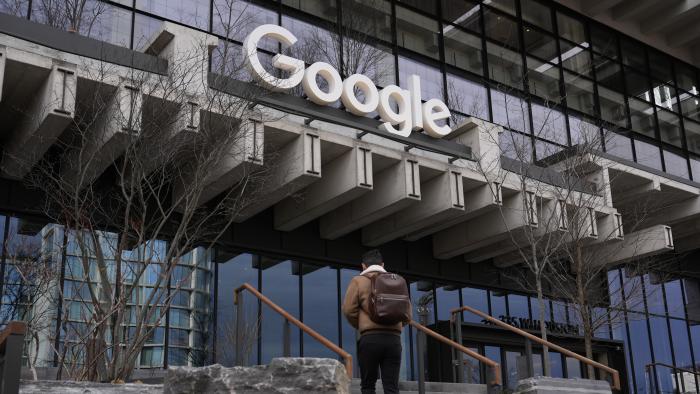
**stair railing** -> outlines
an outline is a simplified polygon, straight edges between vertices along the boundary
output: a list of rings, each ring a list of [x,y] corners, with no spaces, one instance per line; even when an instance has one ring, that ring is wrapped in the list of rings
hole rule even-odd
[[[235,327],[236,331],[235,335],[236,339],[236,365],[243,365],[243,341],[239,340],[243,336],[241,335],[243,316],[243,291],[246,290],[285,319],[283,330],[284,343],[283,345],[285,356],[289,356],[290,352],[290,330],[289,323],[294,324],[306,334],[310,336],[319,342],[327,348],[340,356],[344,361],[345,368],[349,378],[352,378],[353,361],[352,355],[300,321],[269,299],[248,283],[245,283],[234,290],[234,305],[238,306],[236,313],[236,323]]]
[[[476,315],[489,322],[502,328],[506,329],[519,335],[530,341],[535,342],[568,356],[574,358],[583,363],[599,369],[611,374],[613,381],[611,387],[615,390],[621,390],[620,376],[617,370],[608,366],[587,358],[578,354],[527,332],[504,322],[474,308],[467,306],[464,306],[451,310],[451,321],[455,321],[455,317],[458,321],[457,328],[457,334],[461,341],[461,312],[466,311]],[[458,363],[461,363],[461,355],[459,355]]]
[[[0,333],[0,394],[15,394],[19,393],[23,346],[24,346],[24,339],[27,329],[26,323],[19,321],[10,321]]]
[[[648,364],[644,367],[648,378],[648,388],[647,392],[654,394],[666,392],[659,386],[657,375],[657,368],[660,367],[669,369],[673,372],[676,385],[676,392],[681,393],[692,393],[690,392],[700,393],[700,388],[698,385],[698,381],[700,378],[700,373],[690,369],[679,367],[664,363],[657,362]],[[686,387],[686,383],[683,377],[684,372],[694,377],[694,391],[689,391]]]
[[[485,364],[489,367],[491,372],[487,384],[488,392],[497,392],[496,388],[502,385],[501,372],[500,364],[440,334],[415,321],[411,320],[408,324],[418,330],[421,334],[429,336],[449,346],[453,349],[470,356]],[[418,350],[418,355],[419,393],[425,393],[425,381],[423,363],[425,347],[425,342],[420,334],[417,338]]]

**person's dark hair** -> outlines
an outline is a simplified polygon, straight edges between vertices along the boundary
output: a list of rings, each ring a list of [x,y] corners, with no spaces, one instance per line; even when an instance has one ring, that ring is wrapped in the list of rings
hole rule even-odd
[[[373,249],[366,252],[362,255],[362,263],[368,266],[371,265],[376,265],[374,264],[380,265],[384,263],[383,257],[382,256],[379,250],[375,249]]]

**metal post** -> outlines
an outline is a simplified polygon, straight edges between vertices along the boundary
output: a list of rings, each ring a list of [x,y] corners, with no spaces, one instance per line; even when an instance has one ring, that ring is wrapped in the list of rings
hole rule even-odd
[[[235,295],[236,315],[235,334],[236,343],[235,344],[235,366],[242,366],[244,361],[243,358],[243,331],[242,327],[243,321],[243,292],[236,292]]]
[[[24,334],[11,334],[6,340],[3,358],[2,373],[2,384],[0,387],[0,393],[14,394],[19,393],[21,369],[22,361],[21,363],[24,340]]]
[[[289,321],[286,319],[284,320],[283,333],[283,356],[286,357],[291,357],[291,346],[290,342],[291,330]]]
[[[532,344],[530,339],[529,338],[525,338],[525,347],[526,359],[527,373],[527,377],[529,378],[534,376],[533,356],[532,349]]]
[[[457,352],[457,362],[458,368],[457,373],[458,383],[464,383],[464,358],[462,352]],[[464,343],[463,342],[462,331],[462,312],[456,314],[456,334],[457,338],[456,342],[460,344]]]
[[[417,335],[418,335],[417,340],[418,372],[418,388],[419,394],[426,394],[425,379],[425,357],[426,339],[425,335],[422,331],[418,330]],[[429,311],[427,307],[418,307],[417,310],[419,316],[420,324],[427,325],[427,317]]]
[[[450,347],[451,354],[452,372],[452,378],[453,382],[458,383],[459,381],[457,377],[459,365],[457,361],[454,347]],[[450,330],[450,339],[455,341],[455,334],[454,336],[455,327],[457,323],[451,319],[449,324]]]

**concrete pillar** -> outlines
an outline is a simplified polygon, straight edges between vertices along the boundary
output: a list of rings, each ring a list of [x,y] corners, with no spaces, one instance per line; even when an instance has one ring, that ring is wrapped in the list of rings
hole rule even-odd
[[[236,222],[241,222],[274,205],[283,199],[297,192],[321,178],[321,147],[319,135],[311,131],[305,131],[277,152],[275,157],[268,165],[269,174],[264,175],[263,185],[259,190],[255,190],[246,197],[249,201],[244,201],[244,206],[236,217]]]
[[[173,202],[181,206],[186,203],[188,198],[196,198],[196,207],[206,203],[227,189],[234,186],[253,170],[263,164],[264,123],[254,120],[241,121],[238,137],[229,140],[230,146],[223,152],[214,154],[222,154],[218,164],[211,169],[205,169],[207,174],[200,174],[189,172],[183,175],[181,180],[174,185]],[[202,184],[197,188],[202,192],[197,196],[186,196],[189,185],[198,182]]]
[[[347,151],[334,160],[324,165],[324,175],[321,180],[312,184],[298,197],[288,197],[275,206],[275,229],[285,231],[290,231],[335,209],[355,199],[373,189],[372,158],[372,151],[367,147],[358,145]]]
[[[421,229],[426,228],[464,214],[464,196],[462,175],[458,168],[445,172],[421,185],[422,194],[421,203],[374,222],[363,228],[362,233],[363,244],[370,246],[377,246]]]
[[[23,178],[40,159],[71,122],[74,116],[75,109],[77,81],[75,64],[61,63],[56,62],[52,67],[46,80],[27,109],[23,119],[5,145],[2,163],[2,172],[5,176],[17,179]]]
[[[405,158],[392,165],[374,176],[374,190],[348,203],[321,217],[320,222],[320,229],[321,237],[327,239],[334,239],[347,234],[371,223],[394,213],[400,211],[421,200],[421,189],[419,171],[419,163],[411,158]]]
[[[461,223],[437,233],[433,235],[433,250],[435,258],[446,259],[473,251],[502,240],[509,236],[509,232],[518,231],[529,224],[527,220],[527,209],[524,204],[525,199],[521,193],[504,198],[502,208],[480,216],[468,222]]]
[[[66,180],[81,187],[87,186],[100,176],[109,165],[124,152],[128,145],[141,133],[142,115],[142,92],[127,81],[123,81],[117,88],[92,128],[86,132],[84,145],[68,157],[62,164],[62,170]]]

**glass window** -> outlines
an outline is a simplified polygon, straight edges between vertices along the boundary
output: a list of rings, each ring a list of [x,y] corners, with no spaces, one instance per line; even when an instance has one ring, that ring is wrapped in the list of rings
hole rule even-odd
[[[478,32],[480,32],[480,6],[478,1],[462,0],[442,0],[442,5],[441,9],[443,19],[451,23],[456,24],[471,30]],[[447,26],[442,30],[445,35],[449,32],[450,26]]]
[[[621,135],[610,131],[606,130],[604,131],[606,152],[621,158],[628,160],[633,161],[633,156],[632,145],[631,140],[627,137]]]
[[[568,323],[567,307],[565,302],[552,300],[552,309],[553,321],[561,323]]]
[[[465,70],[481,75],[483,74],[482,40],[477,36],[473,35],[451,26],[447,26],[444,30],[445,54],[445,59],[446,63]]]
[[[428,2],[420,0],[396,0],[399,2],[411,6],[420,10],[431,14],[435,14],[436,10],[436,3],[432,2],[433,1]]]
[[[621,93],[624,92],[624,80],[622,77],[622,68],[620,64],[611,60],[599,56],[595,56],[596,78],[599,86],[603,86]]]
[[[404,57],[399,56],[399,80],[402,87],[407,88],[409,76],[414,74],[420,76],[420,84],[422,99],[426,101],[433,98],[443,99],[443,79],[442,74],[438,69]]]
[[[550,364],[551,376],[557,378],[563,378],[564,376],[563,372],[562,357],[560,353],[550,350],[549,352]]]
[[[665,84],[661,84],[655,81],[653,84],[654,86],[652,90],[654,98],[654,103],[658,106],[671,111],[678,112],[678,105],[679,99],[676,93],[676,89],[670,86]]]
[[[514,0],[492,0],[486,3],[488,4],[488,5],[495,8],[508,13],[512,15],[515,15],[516,13]]]
[[[540,316],[539,315],[539,302],[537,297],[530,297],[530,304],[532,319],[535,320],[539,320]],[[550,300],[547,299],[543,299],[545,320],[550,322],[551,318],[551,309]]]
[[[319,61],[327,62],[340,71],[340,60],[334,48],[338,48],[338,40],[337,35],[317,26],[292,18],[282,15],[282,26],[286,28],[294,34],[299,41],[286,50],[294,56],[301,59],[310,64]]]
[[[0,12],[20,17],[26,17],[28,12],[28,8],[29,0],[15,0],[11,1],[0,1]]]
[[[643,280],[648,312],[661,315],[665,315],[665,310],[663,288],[660,282],[660,278],[653,273],[643,275]]]
[[[559,61],[558,56],[556,39],[548,33],[543,33],[537,29],[526,26],[525,25],[523,35],[525,48],[526,52],[541,59],[555,64]]]
[[[559,88],[560,75],[558,67],[553,66],[549,63],[545,63],[531,57],[527,57],[528,75],[528,83],[530,92],[548,101],[558,104],[561,100],[561,94]]]
[[[691,350],[686,323],[685,321],[677,319],[669,319],[671,330],[671,337],[673,344],[675,363],[675,365],[681,368],[692,368]]]
[[[522,58],[520,54],[498,45],[487,42],[487,49],[489,69],[489,74],[490,78],[498,82],[517,89],[523,89],[522,66]]]
[[[451,316],[450,311],[460,306],[460,301],[459,297],[460,289],[454,286],[445,285],[447,286],[438,286],[436,289],[436,301],[438,317],[438,320],[450,320]]]
[[[578,73],[588,77],[592,78],[592,71],[593,65],[590,51],[587,48],[587,46],[578,46],[572,45],[560,39],[561,54],[562,64],[564,68]]]
[[[208,30],[209,14],[209,0],[178,0],[174,1],[158,0],[136,0],[135,5],[137,9],[145,11],[157,15],[201,29]]]
[[[642,72],[646,71],[645,51],[645,47],[637,42],[622,36],[620,45],[622,50],[623,60],[622,58],[624,64],[631,66]]]
[[[624,96],[621,94],[612,90],[605,88],[599,85],[598,88],[598,93],[601,115],[602,119],[615,125],[623,127],[627,126],[626,106],[625,105]]]
[[[147,46],[150,42],[162,24],[162,21],[136,12],[134,22],[133,45],[132,49],[139,51],[145,51]]]
[[[375,37],[388,42],[392,42],[391,10],[391,6],[390,2],[382,0],[341,0],[343,24],[346,29],[344,32],[345,37],[359,41],[367,42],[367,34],[371,37]]]
[[[675,65],[676,78],[678,87],[686,91],[696,94],[698,93],[698,85],[697,70],[690,66],[684,63],[676,62]]]
[[[590,24],[590,31],[592,43],[592,49],[596,52],[604,55],[613,59],[618,59],[617,38],[617,34],[601,25],[595,24]]]
[[[353,373],[354,377],[359,377],[359,368],[356,353],[357,347],[356,345],[359,338],[359,333],[348,323],[347,319],[343,315],[341,322],[342,348],[350,353],[353,357],[353,364],[354,362]],[[340,269],[340,284],[342,297],[344,298],[346,289],[353,277],[360,273],[359,271],[344,269]],[[406,365],[410,365],[410,360],[406,359],[402,363],[402,370],[405,374]],[[404,353],[411,353],[407,351],[411,348],[407,345],[404,349]],[[408,330],[404,330],[405,334]],[[403,374],[402,377],[407,378]]]
[[[665,83],[673,85],[673,76],[672,72],[671,59],[670,57],[659,52],[654,50],[649,50],[649,70],[652,78],[657,79]]]
[[[675,279],[664,283],[664,287],[667,303],[667,307],[669,316],[674,317],[681,318],[685,318],[685,312],[684,307],[682,290],[681,288],[680,279]]]
[[[292,261],[280,261],[272,259],[266,259],[260,263],[263,268],[261,288],[263,293],[274,302],[288,312],[298,318],[299,314],[299,281],[298,276],[292,275]],[[283,351],[283,338],[284,318],[266,306],[262,307],[262,349],[261,360],[262,364],[267,364],[272,358],[281,356]],[[290,347],[292,356],[299,355],[300,347],[300,331],[291,326]]]
[[[568,144],[568,137],[566,129],[565,116],[557,109],[544,106],[538,104],[532,103],[531,107],[532,111],[533,133],[536,137],[556,142],[564,145]]]
[[[661,163],[660,152],[658,147],[638,140],[634,140],[637,162],[655,169],[661,170]]]
[[[654,108],[649,104],[643,101],[632,98],[629,98],[629,104],[631,124],[632,129],[637,132],[650,137],[655,137],[655,132],[656,122],[654,116]]]
[[[550,8],[536,0],[521,0],[521,8],[523,20],[552,32],[552,21]]]
[[[188,362],[190,358],[189,351],[188,349],[176,348],[168,348],[168,366],[184,366],[188,365]]]
[[[171,328],[169,331],[169,346],[190,346],[189,340],[189,336],[190,330],[176,329]]]
[[[282,0],[283,4],[300,10],[307,13],[320,17],[327,20],[335,22],[337,19],[337,6],[335,0]]]
[[[629,348],[631,352],[631,356],[634,362],[634,378],[638,387],[645,387],[645,366],[652,362],[651,353],[649,346],[649,335],[646,320],[643,315],[635,313],[628,313],[628,319],[630,338]]]
[[[463,304],[471,307],[485,313],[488,313],[488,309],[487,290],[467,287],[462,289],[462,296]],[[478,323],[482,320],[480,316],[467,312],[463,312],[463,321],[467,322]]]
[[[524,99],[493,90],[491,92],[491,102],[493,114],[493,122],[511,129],[522,131],[530,131],[528,104]]]
[[[700,154],[700,123],[692,122],[694,121],[685,120],[684,125],[687,143],[688,150],[695,153]]]
[[[238,0],[213,0],[213,32],[224,37],[242,42],[245,38],[252,30],[260,25],[267,24],[278,24],[278,18],[277,13],[250,3]],[[271,51],[277,53],[279,42],[271,39],[265,38],[258,45],[259,48]]]
[[[532,162],[532,140],[530,136],[527,136],[517,132],[512,132],[505,129],[499,136],[499,144],[501,153],[509,158],[527,163]]]
[[[530,319],[530,314],[528,302],[528,297],[522,295],[512,294],[508,294],[508,306],[509,316],[517,318]]]
[[[681,109],[684,116],[691,118],[696,121],[700,121],[700,97],[692,95],[686,92],[680,94],[679,100],[681,105]]]
[[[564,80],[566,88],[566,98],[568,107],[593,116],[595,115],[595,107],[593,82],[569,72],[564,72]]]
[[[557,24],[559,35],[578,45],[588,44],[587,43],[584,26],[582,22],[559,12],[557,12]]]
[[[519,42],[518,30],[517,23],[511,18],[498,12],[487,10],[484,13],[484,20],[486,37],[499,43],[505,46],[505,47],[517,50],[520,47]]]
[[[506,307],[506,293],[499,291],[491,290],[493,291],[489,291],[490,298],[491,304],[491,311],[490,315],[496,318],[500,318],[502,316],[506,316],[508,315]]]
[[[541,160],[553,155],[565,149],[562,146],[550,143],[542,140],[536,139],[535,141],[536,159]]]
[[[439,54],[438,39],[438,35],[439,27],[437,21],[425,16],[401,7],[396,7],[397,42],[399,46],[419,53],[437,59]]]
[[[627,94],[646,101],[651,101],[651,98],[648,78],[644,75],[640,73],[633,71],[629,68],[625,67],[624,71],[626,84]]]
[[[303,322],[308,325],[334,343],[339,343],[338,312],[338,295],[337,270],[329,267],[321,267],[304,264],[302,280],[303,286]],[[307,335],[303,335],[304,357],[321,357],[336,358],[335,354],[318,341]]]
[[[447,88],[448,104],[449,108],[456,110],[464,114],[484,119],[488,119],[488,100],[486,87],[482,85],[460,77],[447,73]]]
[[[575,116],[569,116],[569,125],[571,137],[571,145],[585,144],[588,150],[589,149],[603,150],[600,141],[600,128],[596,125],[592,119],[582,118]]]
[[[674,145],[678,147],[682,147],[682,137],[680,123],[680,117],[674,113],[665,110],[657,109],[657,115],[661,139],[665,142]]]
[[[565,357],[566,361],[567,374],[567,378],[571,379],[576,378],[582,378],[581,369],[581,365],[580,361],[572,357]]]
[[[673,364],[669,334],[666,318],[651,316],[649,319],[650,329],[653,335],[651,336],[655,362],[672,365]],[[656,372],[659,392],[674,392],[671,372],[664,368],[657,368]]]
[[[691,168],[693,179],[696,182],[700,180],[700,160],[691,157],[690,160]]]
[[[425,318],[427,324],[431,325],[435,323],[435,307],[433,289],[433,284],[429,282],[414,282],[409,285],[411,299],[413,304],[413,319],[416,320],[421,321]],[[414,366],[414,375],[417,379],[416,371],[418,363],[417,352],[414,351],[414,360],[412,361]],[[416,343],[417,335],[413,335],[412,342],[413,349],[417,349]],[[428,370],[427,352],[425,353],[426,359],[424,363],[426,370],[426,376],[428,376]],[[421,317],[421,313],[418,311],[422,309],[424,311],[425,317]]]
[[[149,367],[162,366],[163,358],[163,347],[146,347],[141,350],[140,361],[141,366]]]
[[[664,150],[664,162],[667,173],[678,176],[684,178],[689,179],[689,172],[687,162],[685,158],[677,154],[671,152],[667,150]]]

